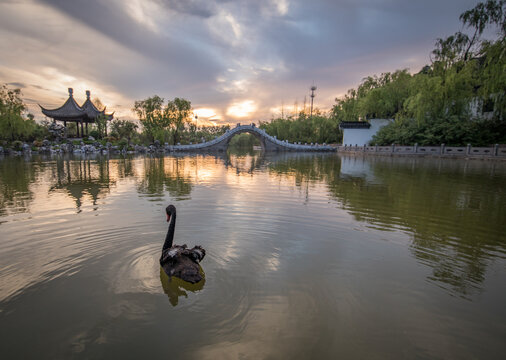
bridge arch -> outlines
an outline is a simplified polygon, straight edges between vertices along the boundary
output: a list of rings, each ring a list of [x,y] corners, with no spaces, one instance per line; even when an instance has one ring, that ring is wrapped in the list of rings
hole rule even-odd
[[[227,149],[229,145],[231,140],[236,136],[241,134],[246,133],[253,135],[255,138],[259,140],[262,151],[266,151],[266,148],[265,137],[260,134],[260,133],[256,131],[252,131],[252,130],[248,128],[243,128],[241,125],[241,129],[238,130],[228,136],[225,140],[223,144],[223,149],[225,150]]]
[[[238,124],[235,128],[227,130],[224,134],[210,141],[196,144],[184,145],[177,145],[169,146],[169,151],[226,151],[227,148],[232,137],[238,134],[247,132],[250,133],[258,138],[264,151],[335,151],[335,148],[327,145],[322,145],[314,144],[308,145],[294,144],[287,141],[280,140],[266,133],[265,130],[257,128],[254,124],[248,125],[242,125]]]

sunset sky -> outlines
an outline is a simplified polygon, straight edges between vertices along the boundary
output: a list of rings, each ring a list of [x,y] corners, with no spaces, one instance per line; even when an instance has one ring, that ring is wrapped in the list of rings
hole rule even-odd
[[[477,4],[477,0],[351,0],[317,1],[283,0],[48,0],[0,0],[0,82],[22,89],[24,101],[37,119],[44,119],[36,103],[48,108],[61,106],[66,99],[68,86],[74,88],[74,97],[80,103],[84,101],[87,88],[121,119],[135,119],[132,109],[134,102],[156,94],[166,99],[181,97],[190,100],[201,124],[245,123],[263,121],[279,116],[283,107],[285,114],[293,111],[294,103],[300,111],[313,83],[316,87],[315,106],[325,111],[330,109],[336,97],[342,96],[349,88],[357,86],[365,76],[406,68],[415,73],[430,61],[429,55],[437,38],[448,36],[461,29],[458,15]]]

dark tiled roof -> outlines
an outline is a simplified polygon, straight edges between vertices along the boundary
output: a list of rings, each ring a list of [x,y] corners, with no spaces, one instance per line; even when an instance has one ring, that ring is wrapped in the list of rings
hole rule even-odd
[[[69,87],[69,97],[65,103],[60,107],[56,109],[47,109],[39,105],[41,109],[43,114],[51,118],[58,120],[69,120],[82,119],[88,122],[93,122],[96,117],[100,115],[106,115],[109,121],[113,118],[113,114],[105,114],[105,108],[101,111],[97,109],[95,105],[91,102],[90,97],[90,92],[86,91],[87,99],[83,105],[79,106],[76,102],[73,97],[73,90]]]
[[[95,105],[91,102],[90,98],[87,98],[87,99],[85,102],[82,106],[82,108],[85,112],[88,117],[93,118],[94,118],[105,113],[104,112],[97,109]]]
[[[370,123],[362,121],[351,121],[347,122],[341,122],[340,124],[340,128],[343,129],[369,129],[371,125],[370,124]]]
[[[54,118],[68,118],[73,119],[82,117],[86,114],[84,110],[79,106],[71,95],[70,95],[66,102],[60,107],[56,109],[47,109],[39,105],[41,108],[43,114],[49,117]]]

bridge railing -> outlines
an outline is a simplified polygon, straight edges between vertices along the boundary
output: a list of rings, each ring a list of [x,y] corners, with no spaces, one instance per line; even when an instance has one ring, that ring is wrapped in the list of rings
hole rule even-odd
[[[175,145],[169,146],[169,150],[174,151],[182,151],[204,149],[217,145],[225,141],[237,133],[246,131],[250,132],[254,132],[265,138],[267,140],[279,146],[293,150],[310,151],[335,151],[335,149],[329,146],[316,144],[307,145],[295,144],[280,140],[268,134],[264,130],[251,125],[240,125],[236,127],[228,130],[223,134],[210,141],[195,144],[183,145]]]

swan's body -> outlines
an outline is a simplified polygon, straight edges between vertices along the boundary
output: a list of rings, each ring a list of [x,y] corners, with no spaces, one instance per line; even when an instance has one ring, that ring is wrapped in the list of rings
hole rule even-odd
[[[169,223],[169,227],[162,250],[162,254],[160,260],[160,264],[168,276],[174,276],[191,283],[196,283],[203,279],[199,263],[204,257],[206,252],[200,245],[188,250],[187,245],[173,245],[173,240],[175,228],[176,216],[176,209],[173,205],[169,205],[166,209],[167,219]]]

